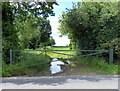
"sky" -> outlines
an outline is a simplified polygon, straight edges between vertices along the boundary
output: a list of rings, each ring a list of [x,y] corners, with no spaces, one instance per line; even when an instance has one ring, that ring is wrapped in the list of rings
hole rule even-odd
[[[52,34],[51,35],[55,41],[56,45],[54,46],[64,46],[69,45],[70,41],[67,36],[58,37],[60,36],[60,33],[58,29],[57,29],[59,26],[58,20],[59,20],[60,15],[62,15],[62,12],[67,10],[65,9],[68,8],[68,9],[72,8],[72,1],[74,2],[79,1],[81,0],[72,0],[69,1],[57,0],[57,2],[59,5],[60,6],[54,5],[54,9],[53,10],[55,14],[55,16],[51,16],[48,18],[50,21],[50,23],[52,27]]]

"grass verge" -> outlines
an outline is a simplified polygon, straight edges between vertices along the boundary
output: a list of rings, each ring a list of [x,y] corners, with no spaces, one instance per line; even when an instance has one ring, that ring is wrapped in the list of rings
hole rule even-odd
[[[14,64],[5,64],[3,60],[2,65],[3,66],[2,69],[2,77],[6,77],[19,76],[26,75],[31,72],[37,70],[35,71],[39,71],[38,72],[43,70],[47,68],[49,68],[49,63],[43,64],[38,64],[41,63],[45,62],[49,61],[47,62],[51,61],[51,58],[48,56],[43,54],[41,55],[35,55],[37,54],[26,52],[28,53],[23,52],[19,55],[21,55],[19,59],[19,62],[18,62]]]
[[[75,58],[74,60],[78,61],[78,62],[90,65],[91,67],[89,70],[97,71],[99,73],[97,74],[108,75],[120,74],[120,71],[118,69],[118,65],[114,64],[108,64],[103,58],[97,57],[83,57],[81,58]]]

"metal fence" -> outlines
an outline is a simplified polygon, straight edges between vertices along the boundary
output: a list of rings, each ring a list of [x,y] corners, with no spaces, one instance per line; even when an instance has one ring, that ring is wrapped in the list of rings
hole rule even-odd
[[[31,52],[35,51],[39,51],[40,53],[36,55],[40,55],[44,53],[47,54],[45,53],[49,52],[62,55],[67,55],[71,57],[75,57],[73,58],[77,57],[81,57],[90,56],[101,54],[104,53],[108,53],[109,55],[109,64],[113,64],[113,49],[105,50],[14,50],[10,49],[10,64],[14,64],[15,63],[14,60],[15,58],[14,57],[16,52],[28,51]],[[96,53],[91,53],[83,55],[76,55],[70,54],[60,53],[63,52],[67,52],[65,51],[72,52],[94,52]],[[41,62],[41,64],[42,64],[42,63]]]

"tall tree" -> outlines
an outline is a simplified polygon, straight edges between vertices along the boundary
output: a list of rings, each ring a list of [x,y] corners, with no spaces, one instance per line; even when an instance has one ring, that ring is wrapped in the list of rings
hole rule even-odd
[[[17,32],[14,27],[13,20],[14,22],[13,12],[12,12],[14,8],[14,7],[11,6],[9,2],[2,2],[2,38],[3,52],[3,60],[6,60],[7,64],[9,61],[9,50],[12,49],[19,49],[19,43],[17,42],[19,42],[17,34]]]
[[[102,3],[96,2],[78,2],[76,6],[75,4],[72,9],[65,10],[67,11],[63,13],[60,20],[59,21],[61,25],[60,25],[59,29],[63,35],[68,35],[71,40],[72,43],[70,44],[74,44],[78,49],[107,49],[112,48],[115,50],[117,50],[117,56],[119,56],[118,53],[118,51],[120,51],[119,47],[120,45],[120,31],[118,27],[118,2],[100,2]]]
[[[58,3],[54,2],[3,2],[1,3],[2,7],[2,21],[3,21],[2,25],[3,29],[2,33],[3,39],[2,37],[3,41],[3,60],[5,60],[7,64],[8,62],[9,64],[9,50],[12,49],[20,49],[20,44],[21,42],[19,41],[18,32],[19,32],[17,28],[16,30],[15,18],[19,18],[19,21],[20,19],[22,23],[24,20],[24,24],[26,22],[29,17],[30,13],[31,14],[33,15],[31,16],[38,17],[40,16],[46,19],[50,15],[54,15],[54,13],[52,9],[53,9],[53,5]],[[26,26],[28,29],[27,25],[30,25],[26,23],[27,24]]]

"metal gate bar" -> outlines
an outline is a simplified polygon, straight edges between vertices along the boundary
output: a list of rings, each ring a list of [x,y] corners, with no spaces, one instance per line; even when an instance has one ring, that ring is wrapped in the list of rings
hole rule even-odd
[[[105,50],[14,50],[10,49],[10,64],[13,64],[14,62],[14,56],[13,58],[14,52],[19,51],[39,51],[43,52],[37,55],[40,55],[45,52],[50,52],[58,54],[67,55],[74,56],[76,55],[73,55],[61,53],[55,52],[53,51],[71,51],[84,52],[99,52],[97,53],[93,53],[79,56],[75,56],[77,57],[91,56],[93,55],[100,54],[107,52],[109,53],[109,64],[113,64],[113,49]]]
[[[64,55],[72,56],[76,56],[74,55],[66,54],[62,53],[54,52],[50,52],[52,53]]]

